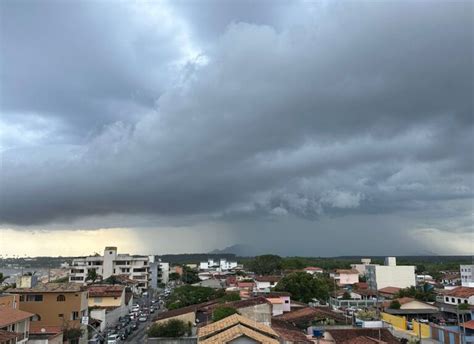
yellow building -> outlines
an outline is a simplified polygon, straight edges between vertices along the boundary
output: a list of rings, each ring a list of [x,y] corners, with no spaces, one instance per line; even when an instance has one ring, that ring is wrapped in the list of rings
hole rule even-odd
[[[82,286],[72,283],[48,283],[46,284],[38,284],[29,288],[17,288],[8,290],[11,293],[19,294],[19,309],[33,314],[31,326],[33,330],[40,330],[44,328],[46,330],[53,329],[57,331],[74,328],[82,328],[83,334],[79,340],[75,341],[71,341],[71,344],[78,343],[87,343],[87,327],[81,325],[81,319],[88,315],[88,294],[86,289]]]

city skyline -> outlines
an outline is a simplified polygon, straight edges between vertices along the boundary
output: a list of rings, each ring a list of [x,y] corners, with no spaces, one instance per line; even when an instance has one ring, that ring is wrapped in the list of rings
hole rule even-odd
[[[473,196],[473,57],[472,2],[308,1],[201,1],[122,2],[113,6],[109,2],[6,1],[0,2],[0,96],[0,254],[55,255],[86,255],[109,244],[129,253],[166,253],[207,252],[237,244],[248,245],[254,252],[304,256],[464,254],[474,253]]]

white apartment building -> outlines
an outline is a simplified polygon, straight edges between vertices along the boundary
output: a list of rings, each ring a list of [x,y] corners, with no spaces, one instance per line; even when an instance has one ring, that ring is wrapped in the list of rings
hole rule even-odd
[[[223,258],[222,257],[219,261],[212,259],[208,259],[208,260],[204,262],[200,262],[199,270],[213,270],[224,271],[232,269],[237,267],[237,262],[233,261],[227,261],[227,259]]]
[[[117,247],[106,247],[103,256],[91,256],[74,259],[70,268],[69,281],[77,283],[87,283],[86,279],[90,270],[95,270],[98,275],[105,279],[113,275],[124,275],[133,280],[138,282],[138,288],[143,291],[148,290],[150,277],[149,257],[136,255],[122,254],[117,254]]]
[[[385,260],[385,265],[367,265],[366,270],[367,281],[370,289],[377,290],[387,287],[407,288],[412,286],[416,286],[415,266],[396,266],[396,257],[387,257]]]
[[[379,265],[377,264],[372,264],[370,258],[362,258],[361,261],[361,263],[357,264],[351,264],[351,268],[357,270],[359,273],[359,275],[363,275],[362,276],[367,274],[367,268],[368,266]]]
[[[154,289],[159,289],[160,284],[167,284],[169,281],[170,266],[168,262],[162,262],[161,259],[155,259],[155,256],[149,256],[150,268],[150,279],[151,277],[150,287]]]
[[[461,285],[465,287],[474,287],[474,265],[460,265],[460,267]]]

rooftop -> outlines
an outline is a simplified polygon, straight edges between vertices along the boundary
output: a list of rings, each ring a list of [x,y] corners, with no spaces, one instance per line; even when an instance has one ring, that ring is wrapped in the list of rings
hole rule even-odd
[[[0,328],[25,320],[33,316],[34,316],[34,314],[24,311],[7,307],[0,307]]]
[[[281,277],[279,276],[257,276],[256,278],[255,276],[255,281],[262,282],[276,282],[280,281]]]
[[[381,329],[329,329],[327,330],[337,344],[341,344],[342,343],[346,344],[353,343],[354,340],[359,337],[369,337],[378,340],[380,337],[380,340],[386,343],[393,344],[398,344],[400,343],[387,329],[383,328]],[[361,343],[359,340],[357,343]],[[366,343],[371,343],[367,341]]]
[[[447,296],[452,296],[462,298],[468,298],[472,296],[474,296],[474,288],[470,287],[457,287],[444,294]]]
[[[401,288],[389,286],[387,287],[385,287],[378,290],[381,293],[389,294],[393,295],[398,293],[401,289]]]
[[[336,273],[341,274],[355,274],[359,275],[359,271],[355,269],[338,269],[337,268]]]
[[[89,293],[89,297],[121,297],[122,293],[123,293],[124,287],[119,285],[93,285],[88,287]]]
[[[15,293],[57,293],[78,292],[85,291],[86,288],[76,283],[48,283],[44,284],[38,284],[31,288],[19,288],[9,289],[8,292]]]
[[[7,343],[11,340],[12,340],[16,339],[19,335],[19,334],[14,332],[3,330],[0,329],[0,342],[3,343],[3,342]]]

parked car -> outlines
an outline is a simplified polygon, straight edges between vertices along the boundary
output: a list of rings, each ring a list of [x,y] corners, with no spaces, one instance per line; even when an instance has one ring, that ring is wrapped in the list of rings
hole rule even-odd
[[[148,320],[148,316],[146,315],[142,315],[137,319],[141,322],[146,322]]]
[[[111,334],[113,335],[109,335],[107,339],[107,344],[119,344],[120,342],[120,335],[118,334]]]

